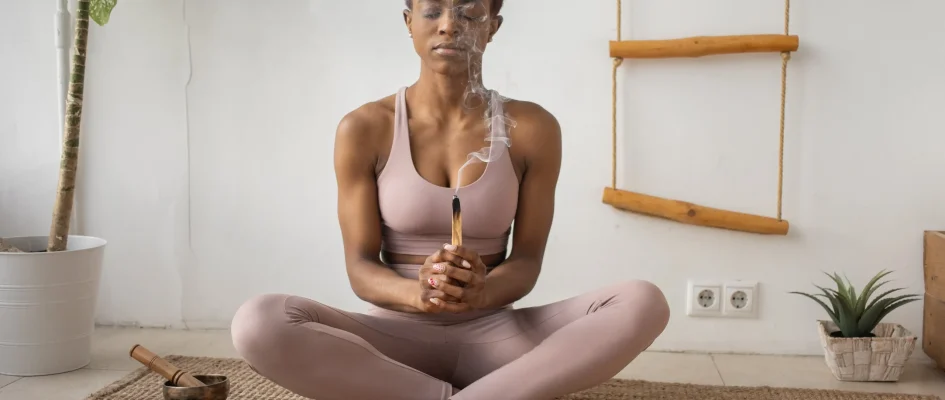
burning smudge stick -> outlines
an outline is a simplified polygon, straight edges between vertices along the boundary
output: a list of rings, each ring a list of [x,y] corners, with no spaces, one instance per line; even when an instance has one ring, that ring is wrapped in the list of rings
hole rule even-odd
[[[457,246],[462,246],[462,220],[460,200],[458,196],[454,194],[452,201],[452,245]]]
[[[460,201],[458,196],[454,194],[452,201],[452,239],[451,244],[455,246],[462,246],[462,219]],[[448,283],[461,287],[465,287],[465,283],[454,279],[450,278]]]

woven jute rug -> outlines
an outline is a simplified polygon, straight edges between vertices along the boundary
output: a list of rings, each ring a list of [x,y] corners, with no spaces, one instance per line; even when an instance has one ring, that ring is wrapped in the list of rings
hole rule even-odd
[[[942,400],[934,396],[860,393],[823,390],[762,387],[732,387],[663,383],[645,381],[613,379],[597,387],[564,397],[558,400],[619,400],[623,399],[646,400],[666,400],[687,399],[710,400]],[[225,374],[232,384],[228,400],[309,400],[293,394],[252,371],[245,362],[239,359],[193,357],[171,355],[164,358],[179,367],[195,374]],[[89,396],[85,400],[163,400],[162,386],[165,381],[161,376],[144,368],[140,368],[121,379]]]

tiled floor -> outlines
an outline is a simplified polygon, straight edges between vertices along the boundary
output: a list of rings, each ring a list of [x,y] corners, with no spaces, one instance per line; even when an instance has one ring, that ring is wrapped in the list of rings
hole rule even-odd
[[[874,392],[894,392],[938,395],[945,400],[945,372],[938,368],[923,354],[919,353],[910,361],[911,366],[897,383],[855,383],[839,382],[832,378],[821,357],[722,355],[647,352],[640,357],[617,377],[657,381],[720,385],[801,387]],[[128,356],[128,351],[137,342],[160,355],[175,354],[198,356],[236,357],[227,331],[177,331],[153,329],[132,329],[98,328],[93,343],[93,359],[90,365],[78,371],[51,376],[18,378],[0,375],[0,400],[82,400],[90,393],[122,377],[141,365]]]

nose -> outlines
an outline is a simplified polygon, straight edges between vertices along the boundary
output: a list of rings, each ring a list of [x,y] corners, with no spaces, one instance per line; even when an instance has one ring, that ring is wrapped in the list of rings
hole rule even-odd
[[[459,24],[457,23],[455,10],[451,9],[447,9],[442,15],[440,19],[439,27],[438,32],[441,35],[445,35],[454,36],[459,34]]]

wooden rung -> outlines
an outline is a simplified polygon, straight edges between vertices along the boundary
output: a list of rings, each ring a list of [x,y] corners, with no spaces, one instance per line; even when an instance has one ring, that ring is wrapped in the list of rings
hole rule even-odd
[[[607,187],[603,191],[603,202],[616,208],[641,214],[663,218],[688,224],[763,234],[769,234],[786,235],[790,224],[785,220],[705,207],[681,201],[673,200]]]
[[[611,57],[620,58],[660,58],[683,57],[698,57],[711,55],[745,53],[754,52],[774,52],[797,51],[799,44],[799,38],[795,35],[771,34],[753,35],[704,36],[664,40],[645,40],[611,41],[609,47]]]

